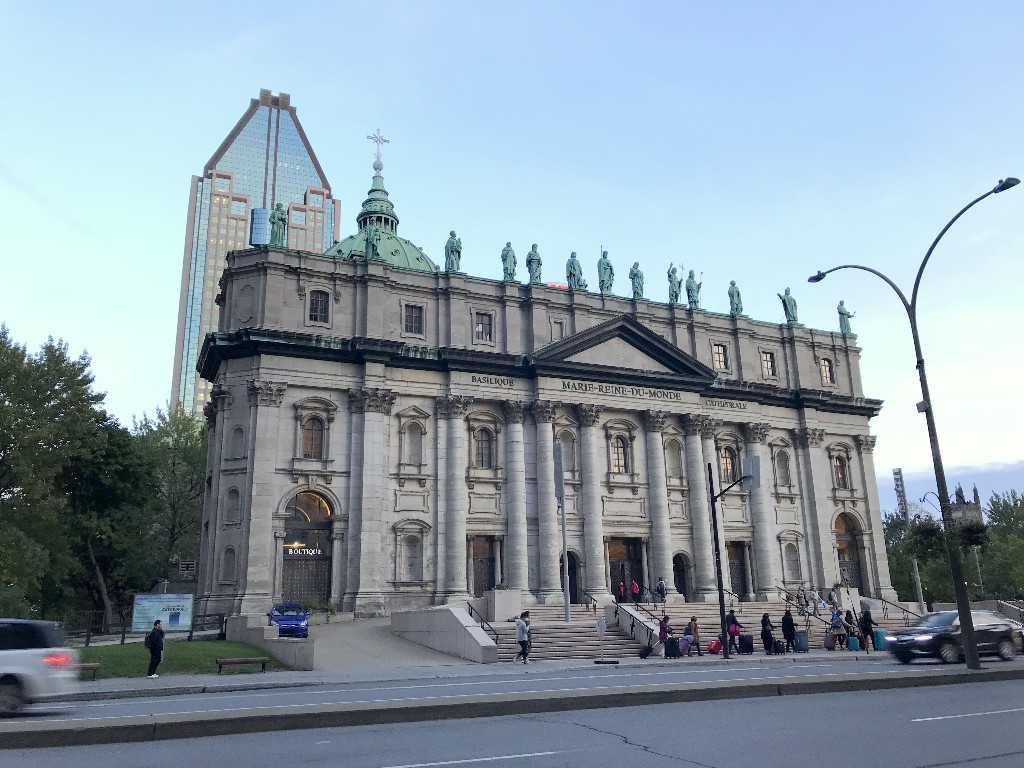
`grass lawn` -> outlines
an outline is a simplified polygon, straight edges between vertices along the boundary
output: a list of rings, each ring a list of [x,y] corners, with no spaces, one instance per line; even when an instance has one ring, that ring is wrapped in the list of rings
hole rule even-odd
[[[269,657],[268,670],[285,670],[290,668],[256,647],[244,643],[212,640],[180,641],[165,641],[164,657],[158,670],[160,676],[178,674],[213,673],[217,671],[216,659],[238,657]],[[140,642],[121,645],[90,646],[79,649],[82,663],[100,662],[101,666],[97,672],[97,678],[132,677],[145,677],[149,661],[149,651]],[[225,667],[222,675],[260,673],[259,664],[233,667]],[[91,679],[92,671],[82,673],[82,679]]]

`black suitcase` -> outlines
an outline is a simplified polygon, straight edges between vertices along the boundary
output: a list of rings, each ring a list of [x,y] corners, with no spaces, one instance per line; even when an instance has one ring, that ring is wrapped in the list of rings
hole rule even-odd
[[[680,658],[679,639],[674,637],[668,637],[665,642],[665,658]]]
[[[753,635],[749,634],[740,634],[738,642],[739,650],[739,654],[753,654],[754,650]]]
[[[647,645],[639,651],[639,656],[641,659],[645,659],[653,652],[653,648],[651,645]]]
[[[786,647],[785,643],[781,640],[775,639],[773,642],[773,653],[777,655],[784,655],[786,652]]]

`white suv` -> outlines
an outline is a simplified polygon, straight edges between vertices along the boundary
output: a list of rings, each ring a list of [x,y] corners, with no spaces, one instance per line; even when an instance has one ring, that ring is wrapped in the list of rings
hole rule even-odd
[[[66,647],[61,626],[55,622],[6,619],[0,619],[0,713],[13,713],[30,703],[43,700],[59,694],[75,693],[79,690],[78,673],[78,655],[76,650]]]

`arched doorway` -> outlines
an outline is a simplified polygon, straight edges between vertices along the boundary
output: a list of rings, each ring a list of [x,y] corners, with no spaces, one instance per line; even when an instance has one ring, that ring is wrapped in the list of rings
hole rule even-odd
[[[673,558],[673,574],[674,584],[676,592],[683,595],[687,602],[693,602],[693,596],[691,590],[690,565],[685,555],[681,554],[676,554]]]
[[[859,527],[855,519],[845,513],[840,513],[836,519],[835,524],[835,533],[840,579],[842,585],[862,589],[862,579],[859,534]]]
[[[304,491],[296,495],[287,505],[286,512],[282,581],[282,599],[289,601],[305,602],[316,601],[326,605],[330,600],[331,550],[330,535],[332,512],[328,502],[321,496],[312,492]]]
[[[617,596],[620,582],[624,583],[628,597],[631,584],[635,579],[642,592],[645,585],[642,564],[642,543],[641,539],[623,538],[609,538],[607,547],[612,593]]]
[[[579,562],[576,553],[569,551],[568,557],[569,597],[570,603],[575,604],[580,603],[578,591]],[[559,561],[560,587],[564,590],[564,570],[562,557],[560,555]]]

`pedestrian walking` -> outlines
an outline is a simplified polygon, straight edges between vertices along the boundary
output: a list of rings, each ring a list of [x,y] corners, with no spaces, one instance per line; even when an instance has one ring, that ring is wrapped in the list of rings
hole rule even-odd
[[[156,671],[162,660],[164,648],[164,631],[162,628],[161,620],[156,620],[153,625],[153,629],[146,635],[144,642],[145,647],[149,650],[150,656],[150,661],[147,674],[148,678],[158,678]]]
[[[516,655],[513,661],[518,661],[521,657],[525,665],[531,663],[528,659],[530,636],[530,632],[529,611],[523,611],[515,623],[516,633],[516,640],[520,646],[520,650]]]
[[[869,642],[874,650],[879,650],[874,643],[874,636],[873,629],[879,625],[873,619],[870,608],[865,608],[862,612],[860,618],[860,627],[861,633],[864,639],[864,646],[865,652],[870,653],[868,646]]]
[[[626,601],[627,595],[626,587],[623,580],[622,582],[621,579],[618,588],[618,602],[621,604]]]
[[[659,577],[659,579],[656,586],[657,592],[663,605],[665,604],[667,595],[667,586],[665,581],[663,577]]]
[[[634,578],[631,584],[631,591],[634,603],[638,608],[640,600],[640,588],[638,584]]]
[[[729,650],[739,654],[739,645],[738,638],[744,626],[739,623],[735,616],[734,610],[730,610],[726,617],[726,629],[728,636]]]
[[[687,655],[691,655],[695,648],[699,657],[703,655],[700,645],[700,637],[697,617],[693,616],[684,631],[684,638],[688,639],[689,645],[689,649]]]
[[[812,587],[809,597],[809,602],[812,608],[813,616],[820,616],[820,611],[821,599],[819,593]]]
[[[669,635],[673,633],[673,631],[669,623],[669,617],[665,614],[659,622],[658,635],[658,641],[655,645],[652,653],[658,650],[659,645],[660,647],[660,655],[664,658],[666,649],[665,645]]]
[[[837,647],[844,650],[846,649],[845,641],[846,643],[845,626],[841,616],[837,610],[833,610],[830,621],[830,631],[834,638],[834,645],[833,650]]]
[[[767,612],[762,615],[761,624],[761,639],[767,655],[772,654],[774,641],[773,630],[777,628],[772,624],[768,613]]]
[[[796,652],[795,643],[795,639],[796,627],[794,618],[788,608],[784,614],[781,623],[782,631],[786,646],[786,653],[792,652]]]
[[[803,616],[807,615],[808,609],[808,598],[803,586],[802,585],[798,588],[797,597],[797,601],[799,609],[799,615]]]

